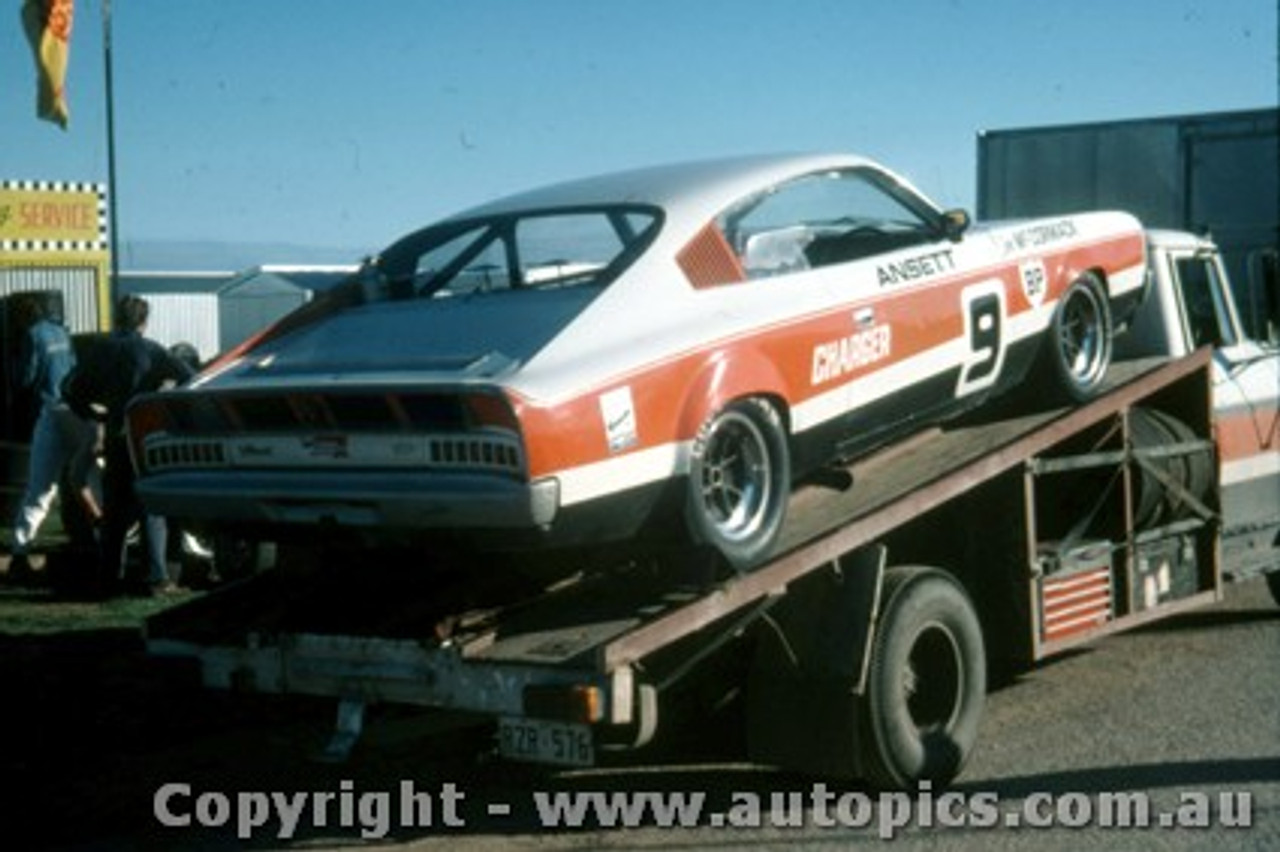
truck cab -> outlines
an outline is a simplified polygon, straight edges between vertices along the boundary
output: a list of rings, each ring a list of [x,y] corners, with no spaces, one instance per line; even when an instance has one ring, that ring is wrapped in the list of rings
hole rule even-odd
[[[1252,340],[1244,330],[1220,252],[1212,239],[1184,232],[1149,230],[1150,289],[1128,332],[1117,340],[1117,357],[1165,356],[1178,359],[1203,346],[1213,346],[1212,389],[1216,438],[1219,450],[1225,560],[1239,577],[1266,569],[1280,542],[1280,342]],[[1271,316],[1265,327],[1280,328],[1280,318]]]

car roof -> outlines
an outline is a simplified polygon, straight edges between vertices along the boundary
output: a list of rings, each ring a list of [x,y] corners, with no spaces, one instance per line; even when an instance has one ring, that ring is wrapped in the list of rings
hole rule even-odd
[[[705,220],[740,198],[790,178],[817,171],[864,166],[881,167],[866,158],[841,154],[779,154],[715,159],[639,168],[559,183],[511,195],[459,213],[452,219],[466,219],[528,210],[622,203],[657,206],[671,217]]]

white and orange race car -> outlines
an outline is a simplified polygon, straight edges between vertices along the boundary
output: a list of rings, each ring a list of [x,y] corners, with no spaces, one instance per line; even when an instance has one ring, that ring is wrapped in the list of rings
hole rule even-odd
[[[824,465],[965,409],[1035,373],[1066,400],[1085,400],[1100,386],[1110,361],[1113,337],[1142,298],[1146,279],[1144,234],[1129,214],[1100,212],[973,227],[964,211],[943,211],[891,171],[865,159],[840,154],[746,158],[635,170],[522,193],[445,219],[391,245],[345,285],[308,305],[225,357],[186,387],[141,399],[130,411],[129,426],[142,499],[151,511],[262,537],[313,534],[317,526],[400,540],[456,534],[485,546],[568,545],[629,539],[647,525],[719,551],[734,567],[747,568],[768,555],[782,523],[793,482]]]

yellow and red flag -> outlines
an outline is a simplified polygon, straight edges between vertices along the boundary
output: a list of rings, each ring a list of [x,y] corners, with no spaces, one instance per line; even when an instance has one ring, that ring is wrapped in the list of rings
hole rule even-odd
[[[74,14],[73,9],[74,0],[24,0],[22,10],[23,24],[35,58],[38,80],[37,116],[55,123],[66,129],[69,117],[64,88],[69,52],[69,44]]]

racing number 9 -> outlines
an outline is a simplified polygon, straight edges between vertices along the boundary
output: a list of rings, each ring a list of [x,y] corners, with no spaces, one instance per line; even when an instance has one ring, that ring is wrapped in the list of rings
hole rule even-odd
[[[968,287],[961,292],[962,309],[968,350],[963,361],[956,391],[958,397],[988,388],[998,379],[1003,362],[1005,349],[1003,338],[1005,311],[1005,297],[1003,285],[998,281],[988,281]]]

